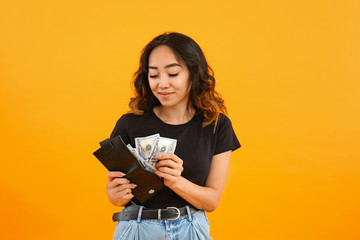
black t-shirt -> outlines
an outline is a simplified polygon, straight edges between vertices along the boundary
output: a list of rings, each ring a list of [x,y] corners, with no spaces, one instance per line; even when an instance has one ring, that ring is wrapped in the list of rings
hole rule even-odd
[[[120,135],[126,144],[130,144],[135,148],[135,137],[144,137],[159,133],[161,137],[177,139],[175,154],[183,160],[183,169],[182,176],[192,182],[201,186],[204,186],[209,173],[211,161],[214,155],[228,151],[233,151],[241,146],[234,132],[230,119],[221,113],[214,133],[214,122],[206,127],[202,127],[202,117],[196,114],[188,123],[177,125],[171,125],[164,122],[156,116],[152,110],[143,113],[143,115],[125,114],[118,120],[110,138]],[[150,208],[182,207],[190,204],[174,192],[166,186],[148,200],[142,204],[144,206]],[[141,205],[135,198],[131,200],[137,204]]]

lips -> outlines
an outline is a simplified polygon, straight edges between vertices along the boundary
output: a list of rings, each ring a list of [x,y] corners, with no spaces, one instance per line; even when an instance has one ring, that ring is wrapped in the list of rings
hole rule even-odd
[[[174,93],[171,92],[160,92],[158,93],[160,96],[161,97],[165,99],[169,97]]]

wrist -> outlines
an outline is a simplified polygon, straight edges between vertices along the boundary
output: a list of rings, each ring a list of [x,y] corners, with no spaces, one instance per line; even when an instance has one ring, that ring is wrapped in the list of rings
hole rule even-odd
[[[182,189],[184,185],[184,181],[186,180],[184,177],[180,176],[178,180],[175,182],[174,183],[171,187],[171,189],[175,192],[176,192]]]

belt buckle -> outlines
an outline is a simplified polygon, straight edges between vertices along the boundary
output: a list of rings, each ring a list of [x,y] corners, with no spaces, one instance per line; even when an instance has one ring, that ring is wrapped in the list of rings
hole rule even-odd
[[[172,209],[176,210],[177,214],[177,216],[173,218],[167,218],[167,220],[173,221],[178,219],[179,218],[181,214],[179,209],[175,207],[167,207],[166,210],[168,210]],[[161,209],[158,209],[158,220],[161,220]]]
[[[177,212],[177,216],[174,218],[170,218],[167,220],[172,220],[170,221],[177,220],[180,216],[181,214],[179,209],[175,207],[169,207],[165,208],[168,210],[169,209],[175,209]]]

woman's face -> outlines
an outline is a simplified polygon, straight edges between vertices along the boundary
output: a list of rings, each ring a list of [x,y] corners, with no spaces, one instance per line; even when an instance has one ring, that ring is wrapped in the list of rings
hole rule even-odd
[[[149,64],[148,68],[149,72],[148,77],[149,84],[152,91],[155,96],[160,102],[162,106],[167,107],[174,107],[185,106],[186,108],[189,98],[190,89],[189,80],[189,71],[185,63],[181,62],[177,60],[176,56],[171,48],[165,45],[161,45],[152,50],[149,56]]]

